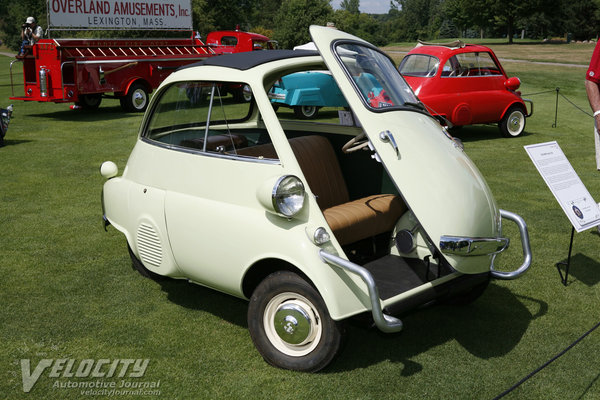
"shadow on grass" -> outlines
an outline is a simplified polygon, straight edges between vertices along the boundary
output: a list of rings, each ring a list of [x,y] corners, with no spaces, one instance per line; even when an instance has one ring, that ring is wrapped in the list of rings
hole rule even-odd
[[[581,253],[571,256],[569,271],[569,277],[567,285],[573,283],[572,277],[590,287],[597,285],[600,281],[600,275],[598,271],[600,267],[600,263],[596,260],[589,257]],[[559,262],[567,264],[567,257]],[[564,266],[560,268],[565,274],[565,268]],[[596,230],[595,234],[597,234]]]
[[[457,340],[464,349],[478,358],[487,359],[504,355],[511,351],[519,342],[532,320],[546,314],[548,307],[546,303],[532,298],[514,295],[506,288],[491,284],[482,298],[468,306],[434,306],[417,310],[402,318],[405,325],[404,331],[396,334],[385,334],[375,328],[369,329],[363,324],[347,323],[347,342],[339,356],[323,373],[333,373],[367,367],[387,360],[404,365],[402,376],[409,376],[419,373],[424,367],[411,359],[433,348],[451,340]],[[236,325],[247,329],[247,303],[240,299],[184,281],[167,279],[159,282],[170,301],[186,308],[205,311]],[[529,308],[535,309],[534,313],[530,312]]]
[[[182,280],[168,279],[163,279],[157,282],[161,285],[162,290],[167,293],[168,299],[179,306],[194,310],[201,310],[214,315],[240,327],[247,328],[247,303],[243,300],[208,288]]]
[[[548,305],[544,302],[532,298],[514,295],[507,289],[491,284],[482,298],[470,305],[461,307],[455,306],[435,306],[415,311],[403,318],[404,331],[396,334],[385,334],[376,329],[369,330],[351,327],[346,347],[338,359],[326,372],[336,372],[362,368],[388,360],[393,363],[400,363],[404,365],[401,376],[410,376],[418,373],[425,367],[411,359],[451,340],[455,340],[466,350],[474,356],[483,359],[502,356],[508,353],[516,346],[527,329],[531,321],[547,313]],[[532,315],[525,303],[536,309]]]
[[[495,124],[488,125],[476,125],[453,128],[450,132],[450,134],[465,143],[483,140],[496,139],[511,140],[511,138],[504,138],[501,133],[499,127]],[[524,131],[520,137],[526,137],[532,135],[530,132]]]
[[[72,110],[68,109],[60,111],[56,111],[48,113],[30,114],[22,117],[25,118],[47,118],[56,120],[80,122],[93,122],[111,120],[115,120],[137,116],[142,117],[144,113],[130,113],[126,112],[119,106],[108,106],[104,107],[100,106],[100,108],[93,110],[80,109],[78,110]]]

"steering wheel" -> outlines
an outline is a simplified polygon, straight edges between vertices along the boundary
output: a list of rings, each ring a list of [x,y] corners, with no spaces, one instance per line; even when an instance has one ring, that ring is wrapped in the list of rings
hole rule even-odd
[[[349,140],[342,148],[343,153],[351,153],[364,148],[368,146],[369,141],[366,137],[366,134],[363,132]]]

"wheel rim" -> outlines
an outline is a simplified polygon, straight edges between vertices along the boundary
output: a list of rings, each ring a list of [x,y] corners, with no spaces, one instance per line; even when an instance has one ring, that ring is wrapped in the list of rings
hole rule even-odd
[[[132,105],[133,105],[135,109],[139,110],[144,108],[146,104],[147,100],[147,97],[146,92],[142,89],[137,89],[133,92],[132,97]]]
[[[250,102],[252,99],[252,92],[250,87],[248,86],[250,85],[244,85],[242,89],[243,98],[246,102]]]
[[[508,133],[512,136],[518,136],[523,130],[525,122],[525,118],[522,112],[516,110],[511,112],[507,120],[507,129]]]
[[[314,106],[302,106],[301,109],[302,113],[305,117],[309,118],[314,116],[316,112],[316,107]]]
[[[289,356],[298,357],[308,354],[316,348],[319,343],[322,333],[321,319],[314,305],[306,298],[296,293],[286,292],[273,297],[266,306],[263,318],[263,324],[267,338],[276,349]]]

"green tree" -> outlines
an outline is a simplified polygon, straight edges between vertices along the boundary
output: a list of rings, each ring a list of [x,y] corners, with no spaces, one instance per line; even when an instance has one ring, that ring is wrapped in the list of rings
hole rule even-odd
[[[279,0],[255,0],[250,21],[251,26],[262,26],[271,29],[274,27],[274,22],[275,16],[281,6],[282,2]]]
[[[392,0],[392,4],[398,11],[398,17],[393,23],[396,34],[396,40],[410,40],[435,38],[443,20],[441,14],[441,6],[442,0]]]
[[[378,46],[386,44],[388,39],[384,37],[381,23],[372,16],[364,13],[355,14],[343,9],[335,11],[333,19],[337,28],[366,40],[371,43]]]
[[[45,29],[47,28],[46,3],[44,0],[21,0],[17,2],[12,2],[2,1],[0,5],[0,39],[10,48],[17,51],[21,45],[21,26],[25,21],[28,16],[33,16],[36,20],[37,24],[41,26]]]
[[[513,43],[513,38],[515,31],[516,25],[519,21],[532,15],[537,10],[541,9],[540,0],[530,0],[526,1],[520,0],[483,0],[492,12],[494,17],[495,24],[499,27],[504,28],[509,43]]]
[[[597,38],[600,30],[600,1],[580,0],[570,0],[563,8],[567,16],[563,33],[572,33],[573,39],[582,40],[587,40],[593,38]]]
[[[223,30],[234,29],[238,25],[241,27],[247,28],[250,22],[250,17],[254,8],[255,0],[229,0],[225,1],[219,0],[201,0],[205,3],[199,7],[202,14],[197,14],[196,17],[204,19],[198,22],[204,32],[215,30]]]
[[[356,15],[360,14],[360,9],[359,11],[360,4],[360,0],[343,0],[340,5],[342,10],[344,10],[352,14],[356,14]]]
[[[280,48],[292,48],[297,45],[305,43],[311,40],[308,30],[310,25],[323,25],[332,20],[333,14],[333,10],[329,3],[329,0],[285,0],[274,17],[274,37],[279,43]]]

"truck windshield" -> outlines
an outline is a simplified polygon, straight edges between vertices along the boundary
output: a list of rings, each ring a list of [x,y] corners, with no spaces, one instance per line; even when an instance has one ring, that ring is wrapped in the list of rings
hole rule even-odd
[[[367,106],[375,109],[404,107],[406,106],[413,107],[418,104],[418,99],[410,87],[402,77],[391,60],[386,55],[371,47],[348,42],[335,45],[335,54],[346,72],[347,76],[351,78],[355,88]]]

